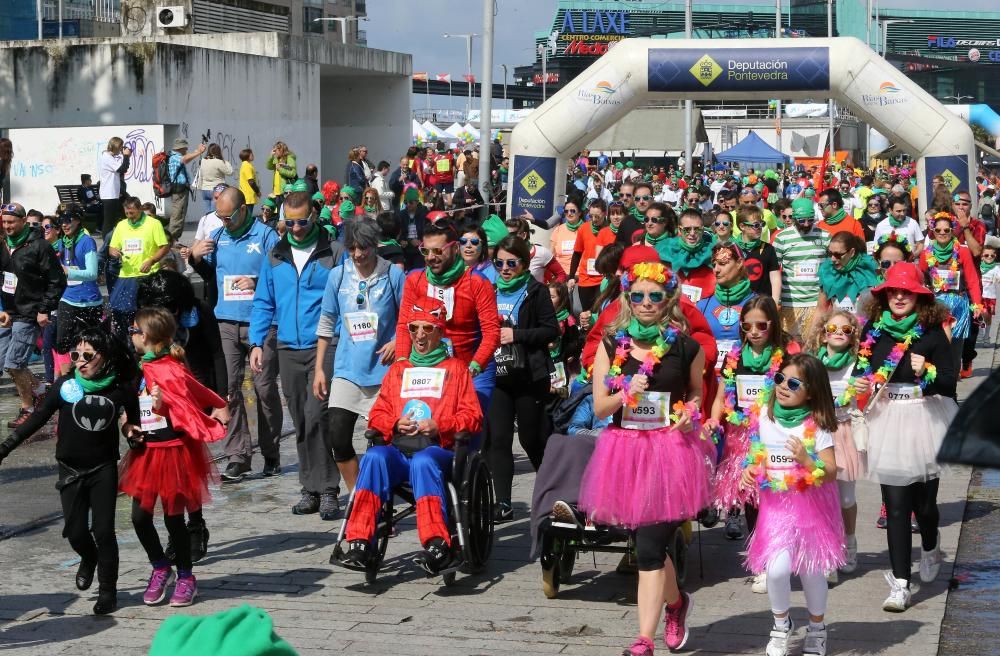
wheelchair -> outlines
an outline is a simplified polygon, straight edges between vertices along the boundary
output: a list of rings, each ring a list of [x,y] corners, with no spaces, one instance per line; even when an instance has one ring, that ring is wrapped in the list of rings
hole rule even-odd
[[[482,571],[491,553],[494,539],[493,517],[495,497],[491,473],[477,446],[472,445],[474,436],[467,433],[456,434],[451,477],[446,482],[446,502],[452,547],[456,557],[452,565],[438,572],[446,586],[454,585],[458,570],[470,574]],[[361,567],[345,561],[344,536],[354,502],[355,490],[351,493],[334,548],[329,560],[330,564],[352,570],[365,572],[365,584],[373,584],[384,560],[390,536],[395,534],[395,525],[416,513],[416,503],[410,483],[394,488],[391,499],[383,504],[377,520],[368,562]],[[387,444],[380,432],[368,429],[364,434],[370,446]],[[407,504],[404,508],[397,508],[393,502],[398,498]],[[411,456],[415,449],[411,452],[403,448],[404,455]],[[428,572],[427,578],[435,576]]]

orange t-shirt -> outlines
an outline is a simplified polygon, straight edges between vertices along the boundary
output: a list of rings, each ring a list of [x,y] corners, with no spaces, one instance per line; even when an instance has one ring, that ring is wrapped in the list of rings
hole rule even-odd
[[[828,224],[825,220],[818,223],[816,226],[826,231],[832,235],[841,232],[849,232],[857,236],[864,241],[866,236],[862,225],[857,219],[847,214],[844,219],[835,225]]]
[[[574,252],[582,253],[577,273],[578,286],[585,287],[599,286],[603,278],[596,270],[596,259],[602,248],[615,241],[615,235],[609,230],[601,230],[596,236],[593,232],[589,221],[577,230]]]

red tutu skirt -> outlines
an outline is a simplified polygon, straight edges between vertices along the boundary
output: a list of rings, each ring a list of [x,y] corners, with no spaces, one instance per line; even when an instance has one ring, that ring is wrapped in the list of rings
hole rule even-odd
[[[205,442],[183,438],[179,444],[130,450],[119,466],[119,490],[138,501],[143,510],[153,513],[157,499],[161,500],[165,515],[179,515],[186,511],[198,511],[210,498],[208,483],[217,481],[217,473]]]
[[[579,506],[594,522],[630,528],[695,517],[709,502],[710,479],[715,451],[714,442],[700,438],[700,426],[688,434],[669,429],[651,431],[624,429],[612,425],[602,430],[582,479]]]
[[[839,502],[838,489],[833,478],[818,487],[812,487],[803,492],[782,492],[762,491],[760,495],[758,521],[748,544],[746,567],[755,574],[765,571],[771,559],[781,551],[787,550],[791,557],[793,574],[822,574],[835,570],[844,564],[846,556],[844,530]]]
[[[740,508],[747,504],[755,506],[758,502],[758,486],[743,486],[741,480],[745,459],[749,451],[748,427],[735,427],[727,423],[722,456],[713,478],[713,505],[721,511],[727,511],[734,508]]]

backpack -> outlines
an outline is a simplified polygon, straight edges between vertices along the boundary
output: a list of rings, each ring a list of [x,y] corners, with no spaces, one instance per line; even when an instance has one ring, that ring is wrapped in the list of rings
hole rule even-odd
[[[154,195],[158,198],[162,198],[169,197],[173,192],[173,185],[170,180],[169,171],[169,156],[166,151],[162,151],[155,154],[152,159],[152,183],[154,191]]]

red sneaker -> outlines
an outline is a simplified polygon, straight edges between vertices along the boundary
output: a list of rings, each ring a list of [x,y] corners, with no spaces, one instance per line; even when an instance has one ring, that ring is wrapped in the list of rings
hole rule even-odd
[[[969,363],[963,367],[960,372],[960,379],[966,379],[973,377],[973,368],[972,363]]]

